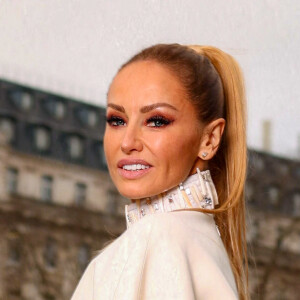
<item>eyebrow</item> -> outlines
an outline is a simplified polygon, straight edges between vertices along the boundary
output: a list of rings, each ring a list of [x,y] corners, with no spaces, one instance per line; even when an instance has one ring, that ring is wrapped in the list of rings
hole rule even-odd
[[[146,113],[156,108],[161,107],[168,107],[174,110],[178,111],[177,108],[176,108],[170,104],[161,102],[163,103],[155,103],[147,106],[143,106],[140,110],[141,113]],[[110,107],[114,109],[123,113],[125,113],[125,111],[124,107],[116,104],[110,103],[106,105],[108,106],[106,107]]]

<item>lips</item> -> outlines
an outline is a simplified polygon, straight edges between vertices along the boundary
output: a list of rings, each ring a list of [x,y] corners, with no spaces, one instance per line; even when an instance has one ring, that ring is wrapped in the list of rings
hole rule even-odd
[[[140,159],[123,159],[119,161],[117,165],[118,167],[118,172],[121,177],[127,180],[132,180],[137,179],[144,176],[148,173],[152,171],[152,165],[147,162],[147,161]],[[142,165],[149,166],[148,168],[135,170],[129,170],[123,169],[123,166],[126,165],[138,165],[138,164]]]
[[[138,164],[145,165],[151,167],[153,166],[146,161],[141,159],[123,159],[119,161],[117,165],[118,168],[122,168],[125,165],[129,165]]]

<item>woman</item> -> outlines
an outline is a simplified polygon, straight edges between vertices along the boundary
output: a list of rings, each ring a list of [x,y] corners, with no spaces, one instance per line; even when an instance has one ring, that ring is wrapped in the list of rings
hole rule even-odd
[[[107,103],[107,124],[104,137],[104,148],[110,175],[120,194],[132,200],[125,208],[127,230],[104,249],[91,261],[72,296],[72,300],[127,299],[249,299],[247,253],[245,234],[245,219],[244,190],[247,162],[245,100],[242,74],[236,61],[229,55],[215,47],[173,44],[158,44],[142,50],[121,67],[109,87]]]

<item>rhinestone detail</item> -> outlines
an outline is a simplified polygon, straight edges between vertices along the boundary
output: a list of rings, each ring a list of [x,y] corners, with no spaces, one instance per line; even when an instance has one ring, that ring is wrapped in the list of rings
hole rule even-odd
[[[190,189],[188,188],[186,188],[185,191],[187,195],[190,195],[191,193]]]
[[[208,170],[203,171],[197,170],[197,173],[191,175],[183,182],[171,189],[155,196],[139,199],[139,202],[133,202],[130,204],[125,206],[125,213],[127,224],[127,228],[143,217],[150,214],[161,212],[171,212],[175,210],[181,210],[191,208],[215,209],[214,208],[216,204],[215,199],[217,199],[217,195],[215,187]]]

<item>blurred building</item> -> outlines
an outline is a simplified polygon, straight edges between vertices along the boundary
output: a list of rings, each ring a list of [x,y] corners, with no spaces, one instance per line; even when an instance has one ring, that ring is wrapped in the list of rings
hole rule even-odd
[[[248,229],[247,236],[250,250],[254,255],[254,261],[250,258],[250,280],[253,299],[299,299],[300,289],[300,174],[300,161],[296,161],[273,156],[265,152],[258,152],[253,150],[249,150],[248,174],[246,188],[246,205],[248,213],[247,218]]]
[[[102,142],[105,125],[105,112],[103,108],[5,81],[0,81],[0,172],[2,180],[0,182],[0,299],[9,299],[52,300],[69,299],[84,269],[95,253],[126,230],[124,207],[127,200],[119,195],[108,174]],[[247,238],[254,257],[250,261],[250,280],[253,299],[296,299],[299,293],[300,261],[300,162],[272,156],[267,153],[249,149],[249,164],[246,188],[247,216]]]
[[[0,81],[0,172],[2,180],[0,182],[0,299],[69,299],[84,269],[97,250],[101,249],[107,241],[117,236],[125,230],[124,206],[126,202],[118,193],[108,175],[103,149],[102,141],[105,125],[105,109],[8,82]]]

